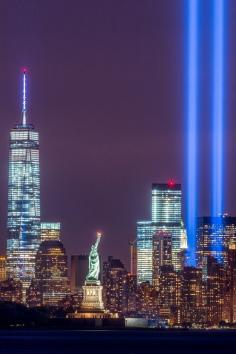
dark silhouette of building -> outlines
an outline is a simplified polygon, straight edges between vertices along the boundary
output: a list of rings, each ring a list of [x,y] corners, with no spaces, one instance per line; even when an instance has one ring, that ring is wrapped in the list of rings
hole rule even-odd
[[[70,278],[71,292],[74,293],[82,293],[82,287],[84,284],[86,276],[88,272],[88,261],[89,263],[88,255],[72,255],[71,258],[71,274]]]
[[[129,243],[130,247],[130,274],[133,276],[137,276],[137,241],[135,240],[136,241],[132,241]]]

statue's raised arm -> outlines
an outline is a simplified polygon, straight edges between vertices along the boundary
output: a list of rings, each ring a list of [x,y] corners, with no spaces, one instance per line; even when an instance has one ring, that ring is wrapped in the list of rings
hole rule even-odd
[[[101,235],[102,237],[101,233],[97,233],[97,239],[95,244],[91,246],[91,250],[89,256],[89,272],[86,278],[87,281],[98,281],[98,277],[100,272],[100,264],[99,257],[97,249],[100,241]]]
[[[97,238],[96,242],[94,246],[95,249],[97,250],[101,237],[102,236],[101,233],[97,233]]]

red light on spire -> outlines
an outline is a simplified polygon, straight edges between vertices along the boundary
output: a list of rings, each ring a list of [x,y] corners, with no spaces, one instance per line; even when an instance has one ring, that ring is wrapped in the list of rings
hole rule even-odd
[[[21,70],[22,73],[24,74],[28,73],[28,68],[26,67],[22,67]]]
[[[172,178],[170,178],[167,183],[169,188],[171,188],[175,187],[176,183],[176,181]]]

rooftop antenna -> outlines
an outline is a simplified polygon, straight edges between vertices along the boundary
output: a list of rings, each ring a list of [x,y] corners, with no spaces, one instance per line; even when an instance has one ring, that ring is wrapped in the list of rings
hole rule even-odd
[[[26,111],[27,113],[26,106],[26,75],[27,71],[25,67],[23,70],[23,94],[22,99],[23,97],[22,106],[23,119],[22,122],[23,126],[27,125],[26,124]]]

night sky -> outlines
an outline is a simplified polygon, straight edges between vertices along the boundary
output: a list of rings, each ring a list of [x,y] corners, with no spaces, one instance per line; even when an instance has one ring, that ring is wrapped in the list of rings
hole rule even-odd
[[[0,213],[0,251],[5,252],[6,234],[8,147],[9,131],[21,118],[21,83],[20,70],[23,65],[29,67],[29,119],[40,132],[41,185],[41,203],[42,221],[61,221],[64,244],[69,255],[87,252],[98,228],[105,233],[100,247],[104,257],[110,254],[120,258],[127,263],[129,250],[128,242],[135,238],[136,221],[150,218],[151,182],[165,182],[171,176],[184,185],[185,154],[184,149],[186,131],[185,126],[186,40],[186,0],[0,0]],[[210,191],[211,87],[211,32],[212,18],[211,1],[201,0],[201,51],[199,65],[200,92],[199,113],[199,179],[201,186],[199,215],[209,214]],[[226,124],[225,128],[226,186],[225,210],[236,216],[235,184],[236,172],[235,160],[236,122],[236,42],[234,36],[236,32],[236,1],[230,0],[228,6],[226,53],[226,85],[225,98]]]

